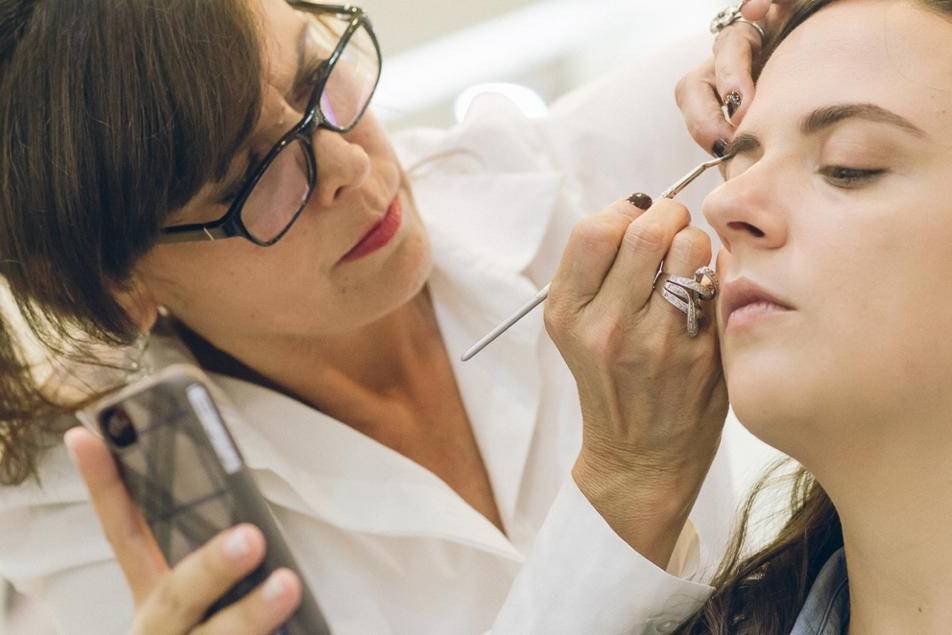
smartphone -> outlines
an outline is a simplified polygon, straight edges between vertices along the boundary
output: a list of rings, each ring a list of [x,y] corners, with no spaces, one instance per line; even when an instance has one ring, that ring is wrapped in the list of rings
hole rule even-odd
[[[132,384],[96,403],[84,413],[84,421],[95,428],[107,443],[126,487],[148,523],[170,567],[225,529],[244,522],[256,525],[266,537],[266,554],[262,563],[209,608],[204,618],[237,601],[265,580],[273,570],[283,566],[293,570],[302,582],[302,599],[299,608],[276,633],[292,635],[328,634],[330,630],[287,545],[277,521],[257,487],[222,418],[207,377],[197,367],[173,364],[153,376]]]

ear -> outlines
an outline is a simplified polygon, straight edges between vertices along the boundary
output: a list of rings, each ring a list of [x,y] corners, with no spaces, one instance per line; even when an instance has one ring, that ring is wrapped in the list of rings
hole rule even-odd
[[[117,301],[138,326],[141,332],[146,333],[151,330],[159,316],[160,306],[151,291],[142,279],[138,272],[134,272],[129,281],[122,286],[114,289],[114,295]]]

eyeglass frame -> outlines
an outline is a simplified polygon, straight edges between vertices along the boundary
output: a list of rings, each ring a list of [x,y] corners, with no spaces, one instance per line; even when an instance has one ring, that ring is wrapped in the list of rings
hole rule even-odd
[[[313,145],[312,135],[316,129],[324,128],[338,133],[347,133],[359,123],[367,110],[378,85],[382,68],[382,57],[378,41],[369,18],[361,7],[318,3],[310,0],[286,0],[290,5],[309,11],[351,16],[350,23],[331,55],[323,61],[315,72],[319,77],[305,110],[303,118],[282,137],[259,163],[252,175],[243,186],[225,214],[216,220],[204,223],[192,223],[176,225],[161,228],[158,243],[163,244],[242,237],[261,247],[272,246],[285,236],[307,206],[318,182],[318,167]],[[268,241],[257,239],[245,226],[240,213],[254,189],[278,155],[293,142],[301,142],[304,147],[307,164],[308,191],[300,207],[282,231]],[[331,123],[321,110],[320,101],[327,83],[344,49],[361,26],[365,28],[374,46],[378,62],[376,79],[363,107],[349,126],[342,128]]]

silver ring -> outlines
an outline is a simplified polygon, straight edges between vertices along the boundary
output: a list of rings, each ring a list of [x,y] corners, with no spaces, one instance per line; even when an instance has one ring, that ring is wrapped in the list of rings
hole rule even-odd
[[[700,330],[700,322],[705,315],[699,304],[700,300],[712,300],[716,298],[719,292],[719,280],[714,270],[709,267],[701,267],[696,271],[693,279],[673,274],[659,274],[655,282],[659,279],[665,279],[661,289],[662,297],[680,311],[686,315],[687,321],[686,328],[690,338],[696,337]]]
[[[726,28],[738,22],[748,24],[757,30],[761,37],[762,41],[766,41],[766,30],[760,25],[743,17],[741,10],[743,3],[739,3],[721,10],[713,19],[710,25],[710,29],[711,33],[716,35]]]

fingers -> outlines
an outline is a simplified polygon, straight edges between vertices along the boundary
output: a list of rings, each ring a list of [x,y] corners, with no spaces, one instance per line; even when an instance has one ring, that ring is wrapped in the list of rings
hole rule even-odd
[[[137,620],[142,632],[187,632],[199,622],[208,608],[261,562],[265,552],[265,541],[260,531],[252,525],[242,524],[219,534],[203,546],[186,557],[164,578],[140,609]]]
[[[164,557],[141,513],[131,499],[120,477],[113,460],[104,442],[83,427],[75,427],[65,433],[64,441],[89,491],[93,506],[98,516],[105,535],[113,550],[125,576],[137,606],[157,586],[168,570]]]
[[[645,306],[650,298],[653,283],[662,260],[668,252],[676,235],[690,224],[690,214],[684,205],[669,199],[660,199],[646,212],[630,224],[626,231],[615,261],[606,277],[598,298],[599,310],[608,310],[609,305],[622,306],[629,310],[636,310]]]
[[[554,304],[560,304],[559,309],[573,314],[587,304],[597,295],[618,253],[620,245],[630,224],[644,212],[627,200],[617,201],[601,212],[585,218],[574,227],[557,272],[551,282],[549,309]]]
[[[772,0],[749,0],[742,6],[741,11],[742,15],[748,20],[757,21],[764,19],[772,3]]]
[[[725,144],[734,136],[734,128],[724,117],[721,109],[722,99],[716,88],[714,58],[711,58],[681,79],[676,88],[676,100],[690,135],[709,154],[720,155],[723,151],[715,151],[715,147],[718,143]]]
[[[253,635],[271,633],[290,617],[300,602],[302,590],[300,582],[293,572],[287,569],[278,569],[272,573],[265,582],[238,602],[215,614],[204,624],[194,631],[194,635]]]
[[[739,125],[753,100],[755,88],[752,76],[752,63],[755,56],[759,54],[762,44],[760,34],[750,25],[738,23],[722,31],[715,43],[715,52],[714,67],[716,92],[725,100],[734,93],[739,97],[739,101],[727,102],[730,121],[735,127]]]

